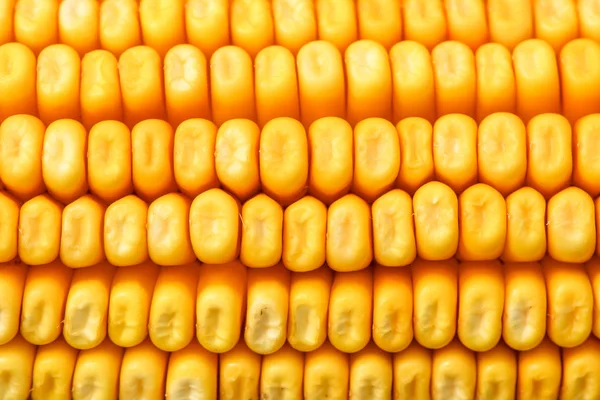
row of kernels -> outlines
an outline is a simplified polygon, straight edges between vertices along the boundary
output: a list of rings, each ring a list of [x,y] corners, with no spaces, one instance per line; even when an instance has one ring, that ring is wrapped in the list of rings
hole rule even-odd
[[[570,348],[580,344],[592,334],[600,338],[600,264],[596,258],[587,264],[565,264],[546,258],[542,264],[532,263],[467,262],[459,264],[453,260],[438,262],[416,261],[411,268],[394,269],[378,266],[355,272],[335,273],[326,267],[307,272],[288,272],[282,265],[261,269],[248,269],[238,262],[220,265],[194,264],[161,268],[151,263],[125,268],[102,264],[89,268],[73,270],[57,262],[48,265],[27,267],[13,263],[2,265],[0,343],[8,342],[19,332],[29,342],[39,345],[50,343],[62,333],[71,346],[81,349],[93,348],[108,336],[115,343],[124,347],[136,346],[148,336],[156,346],[166,351],[176,351],[197,340],[208,351],[220,353],[230,350],[242,338],[255,353],[268,354],[275,352],[287,342],[298,351],[314,351],[327,339],[340,351],[353,353],[363,349],[371,339],[383,350],[393,352],[404,350],[414,338],[424,347],[435,349],[444,347],[456,336],[468,349],[487,352],[502,338],[511,348],[522,351],[536,347],[546,335],[557,345]]]
[[[266,46],[277,44],[296,52],[304,43],[318,39],[330,41],[342,51],[355,40],[362,39],[374,40],[389,48],[401,39],[414,40],[430,48],[447,39],[464,42],[474,49],[489,41],[501,43],[511,48],[521,41],[535,37],[549,41],[558,52],[566,42],[579,36],[599,40],[598,29],[600,18],[595,0],[541,0],[529,1],[507,0],[470,0],[466,3],[455,0],[345,0],[277,0],[270,2],[263,0],[212,0],[206,3],[199,0],[67,0],[59,2],[51,0],[3,0],[0,4],[0,43],[17,40],[37,51],[51,44],[64,43],[74,47],[81,54],[100,48],[108,50],[118,56],[126,49],[143,43],[156,49],[164,55],[169,48],[182,43],[190,43],[210,54],[220,47],[231,44],[240,46],[253,55]]]
[[[562,262],[583,263],[599,252],[600,205],[581,189],[570,187],[561,191],[546,202],[541,194],[528,187],[521,188],[506,198],[487,184],[475,184],[458,196],[448,186],[434,180],[422,186],[412,197],[400,189],[391,190],[377,199],[372,206],[354,194],[348,194],[328,206],[311,196],[303,197],[286,208],[265,194],[258,194],[241,205],[234,197],[221,189],[213,188],[191,199],[180,193],[169,193],[148,204],[134,195],[129,195],[106,206],[92,195],[85,195],[64,207],[46,194],[36,196],[21,205],[9,195],[0,192],[0,213],[2,220],[0,262],[7,262],[17,257],[29,266],[46,264],[58,259],[71,268],[89,267],[105,260],[116,266],[131,266],[150,260],[159,265],[183,265],[198,260],[205,263],[218,264],[230,262],[239,257],[247,267],[266,268],[281,262],[291,271],[312,271],[326,263],[335,271],[354,271],[364,269],[374,261],[386,267],[402,267],[411,264],[417,256],[427,260],[445,260],[455,256],[464,261],[502,260],[512,262],[532,262],[541,260],[546,253]]]
[[[61,118],[81,120],[88,129],[96,123],[107,119],[125,121],[130,128],[141,120],[152,118],[167,119],[175,126],[190,118],[211,118],[219,125],[230,119],[245,118],[257,121],[261,127],[275,117],[298,118],[306,127],[319,118],[331,116],[346,118],[353,125],[366,118],[379,117],[395,122],[408,117],[422,117],[432,121],[437,117],[453,113],[463,113],[480,121],[493,112],[514,112],[527,122],[537,114],[562,112],[573,123],[582,116],[600,111],[600,94],[587,88],[600,84],[600,76],[597,66],[600,55],[600,44],[590,39],[577,39],[569,42],[558,55],[549,44],[539,39],[532,39],[521,43],[511,52],[498,43],[485,44],[474,53],[467,45],[453,41],[443,42],[429,52],[423,45],[409,41],[399,42],[389,52],[377,42],[366,40],[355,42],[342,54],[330,43],[323,41],[311,42],[302,47],[296,56],[282,46],[271,46],[261,51],[254,61],[243,49],[233,46],[221,47],[209,58],[193,45],[175,45],[163,58],[149,46],[138,46],[128,49],[117,59],[107,51],[97,50],[80,58],[74,49],[66,45],[53,45],[42,50],[37,58],[31,50],[18,42],[0,45],[0,65],[5,76],[0,84],[0,92],[5,94],[0,104],[0,121],[11,115],[24,113],[39,116],[47,124]]]
[[[358,353],[345,355],[326,342],[314,351],[303,353],[286,346],[272,354],[261,356],[254,353],[241,342],[229,352],[219,355],[208,352],[195,343],[170,354],[157,349],[148,340],[132,348],[122,349],[107,340],[94,349],[78,351],[70,347],[60,338],[54,342],[37,348],[17,336],[13,341],[0,346],[0,372],[7,377],[0,384],[5,399],[59,400],[69,395],[75,400],[83,400],[91,397],[108,400],[119,398],[172,399],[240,399],[257,400],[261,398],[288,400],[303,398],[307,400],[344,400],[350,398],[360,400],[446,400],[450,398],[479,399],[483,400],[596,399],[600,394],[596,380],[600,378],[600,342],[595,338],[590,338],[577,347],[561,349],[547,340],[531,350],[516,353],[501,343],[487,352],[473,353],[456,341],[443,348],[430,351],[413,342],[407,349],[394,354],[386,353],[371,343]]]
[[[222,186],[243,202],[262,190],[285,207],[308,193],[329,205],[350,191],[371,203],[391,188],[398,187],[412,195],[422,185],[435,179],[450,186],[458,194],[478,181],[490,185],[505,196],[526,185],[535,189],[548,199],[571,184],[581,188],[593,197],[600,195],[600,162],[596,154],[600,133],[596,128],[600,122],[600,113],[588,115],[572,125],[560,114],[537,115],[526,125],[515,114],[493,113],[478,124],[470,117],[460,114],[445,115],[432,123],[420,118],[406,118],[395,125],[381,118],[370,118],[360,121],[353,129],[347,121],[336,117],[321,118],[305,129],[299,121],[285,117],[274,118],[261,129],[256,123],[246,119],[229,120],[219,127],[205,119],[187,119],[175,129],[165,121],[153,119],[142,121],[129,130],[121,121],[101,121],[88,131],[76,120],[57,120],[46,127],[38,118],[27,115],[13,115],[0,124],[0,179],[9,192],[24,201],[47,191],[59,201],[68,204],[88,191],[109,203],[134,192],[146,201],[151,201],[176,189],[191,197],[197,196],[208,189]]]

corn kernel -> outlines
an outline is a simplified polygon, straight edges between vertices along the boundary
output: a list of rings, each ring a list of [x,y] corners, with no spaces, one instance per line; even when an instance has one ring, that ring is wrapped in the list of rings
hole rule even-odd
[[[430,122],[425,119],[416,117],[402,119],[396,126],[399,135],[400,155],[401,163],[396,186],[405,191],[412,196],[420,187],[434,179],[435,171],[433,156],[433,128]]]
[[[349,356],[343,352],[336,349],[330,342],[327,341],[316,350],[306,353],[305,357],[304,378],[304,387],[303,394],[305,400],[320,400],[324,399],[337,400],[343,400],[348,398],[349,392],[350,371]]]
[[[118,398],[119,388],[119,377],[124,351],[122,348],[114,344],[107,338],[99,345],[91,349],[81,351],[78,356],[73,375],[72,390],[72,396],[73,400],[86,400],[90,398],[101,400],[109,400]]]
[[[0,392],[5,400],[24,400],[29,399],[32,380],[36,347],[26,341],[19,335],[9,342],[0,346],[0,378]]]
[[[172,352],[179,350],[188,345],[194,338],[196,297],[199,273],[199,265],[194,263],[184,265],[172,266],[162,266],[155,285],[150,308],[149,321],[149,335],[152,342],[159,350]]]
[[[284,212],[283,223],[283,236],[282,261],[286,268],[292,271],[301,272],[311,271],[320,267],[325,263],[326,255],[326,241],[327,209],[325,205],[315,198],[310,196],[306,196],[287,207]]]
[[[360,121],[370,118],[380,118],[388,120],[392,118],[392,77],[388,54],[385,47],[375,41],[369,40],[360,40],[351,44],[346,50],[344,56],[347,95],[346,104],[346,114],[348,121],[352,126],[356,126]]]
[[[414,314],[414,337],[420,345],[432,349],[440,349],[449,344],[455,336],[457,328],[458,282],[457,270],[458,264],[454,259],[436,262],[417,259],[412,267]]]
[[[0,265],[0,346],[9,342],[18,334],[19,330],[21,312],[21,308],[28,268],[25,264],[17,261],[13,261],[1,264]]]
[[[373,268],[373,322],[372,333],[374,343],[380,348],[387,352],[396,353],[408,347],[413,339],[413,291],[410,268],[390,268],[378,265]]]
[[[353,129],[345,119],[334,117],[323,117],[310,124],[308,131],[309,155],[309,184],[308,193],[329,205],[349,192],[353,178]]]
[[[502,322],[505,300],[505,287],[502,266],[499,261],[465,262],[460,264],[458,286],[459,297],[458,314],[458,336],[461,342],[470,350],[481,352],[488,351],[498,344],[502,334]]]
[[[527,351],[539,345],[546,335],[547,305],[547,291],[543,271],[540,264],[536,263],[505,263],[504,279],[505,285],[505,300],[502,324],[504,342],[510,347],[518,351]]]
[[[515,397],[515,393],[517,381],[517,357],[515,352],[501,342],[492,349],[477,354],[477,385],[476,398],[483,400],[513,400]]]
[[[105,206],[97,199],[89,195],[85,195],[66,206],[63,211],[60,250],[60,257],[62,262],[68,267],[75,268],[88,267],[99,263],[105,259],[103,243],[103,229],[105,210]]]
[[[167,369],[169,354],[157,348],[148,339],[136,346],[126,349],[123,356],[119,380],[119,394],[118,398],[129,399],[141,398],[144,399],[158,399],[164,397],[166,383]]]
[[[250,268],[247,272],[247,298],[246,325],[244,331],[244,339],[250,350],[259,354],[271,354],[280,349],[286,341],[287,335],[290,289],[290,273],[282,264],[268,268]]]
[[[114,203],[133,192],[132,169],[131,133],[127,126],[121,122],[109,120],[104,120],[96,124],[89,130],[87,150],[87,176],[90,192],[109,204]]]
[[[406,349],[393,355],[393,395],[394,400],[430,400],[431,373],[432,369],[432,356],[431,351],[421,346],[414,340]]]
[[[191,244],[197,258],[202,262],[209,264],[220,264],[234,261],[240,253],[240,244],[242,228],[240,206],[236,199],[226,192],[218,188],[212,188],[198,195],[191,204],[189,215],[189,227]]]
[[[270,120],[280,117],[286,117],[298,120],[300,116],[298,84],[295,58],[289,47],[277,46],[270,46],[261,50],[257,55],[254,62],[254,72],[257,121],[260,127],[264,127]],[[298,0],[302,7],[312,8],[312,1]],[[286,2],[291,0],[284,0],[280,2],[287,6]],[[276,75],[272,71],[277,71]]]
[[[287,330],[289,343],[294,349],[305,352],[315,351],[326,341],[329,300],[333,278],[332,271],[326,266],[307,272],[295,272],[291,274],[288,325]]]
[[[463,346],[459,341],[455,339],[446,346],[438,349],[433,352],[432,366],[431,389],[432,400],[443,400],[451,398],[474,398],[476,393],[477,373],[476,358],[474,353]]]
[[[148,336],[148,324],[153,292],[159,272],[159,268],[151,262],[146,262],[124,268],[117,268],[111,285],[108,313],[108,335],[111,341],[120,347],[132,347],[141,343]]]
[[[104,222],[104,249],[107,260],[112,264],[116,266],[128,266],[140,264],[148,259],[147,236],[146,226],[147,220],[148,205],[141,199],[133,195],[129,195],[116,201],[108,206],[105,213]]]
[[[355,353],[366,347],[371,339],[373,316],[373,272],[371,267],[359,271],[339,272],[335,274],[331,289],[329,302],[328,333],[328,339],[335,348],[346,353]]]
[[[241,118],[256,120],[256,111],[254,91],[253,66],[252,57],[243,48],[232,46],[226,46],[218,49],[214,52],[210,60],[210,74],[211,106],[213,119],[216,125],[220,126],[229,120]],[[232,15],[232,27],[236,26],[233,21],[239,3],[266,3],[266,0],[234,0],[231,5]],[[232,32],[233,42],[236,43],[235,32]],[[248,18],[245,14],[242,18]],[[235,96],[230,95],[235,92]]]
[[[560,349],[548,339],[544,339],[538,346],[530,350],[520,352],[518,358],[518,363],[517,398],[524,400],[536,400],[540,399],[547,400],[559,398],[559,393],[562,374],[561,367]]]
[[[208,64],[205,55],[197,48],[188,44],[179,44],[169,49],[164,58],[164,77],[166,109],[169,121],[175,129],[182,123],[192,118],[210,118],[210,100],[208,84],[209,80]],[[178,7],[178,3],[183,7],[183,0],[172,3]],[[169,14],[169,10],[161,18]]]
[[[78,269],[74,272],[66,303],[64,321],[64,329],[63,334],[66,341],[72,347],[83,350],[98,346],[106,337],[111,284],[116,268],[108,263],[104,262],[94,266]]]
[[[344,118],[346,114],[346,88],[342,56],[339,50],[332,44],[322,40],[309,42],[301,48],[296,58],[301,115],[301,121],[306,128],[319,119],[326,117],[335,117]]]
[[[240,259],[243,264],[251,268],[262,268],[271,267],[277,264],[281,260],[283,245],[283,210],[280,204],[275,201],[264,194],[259,194],[244,204],[241,211],[242,227],[242,233],[240,249]]]
[[[264,356],[261,367],[260,388],[261,398],[271,398],[283,400],[293,400],[302,398],[304,365],[304,354],[292,348],[287,342],[283,347],[274,353]]]
[[[196,297],[196,336],[200,344],[209,351],[215,353],[223,353],[232,350],[239,341],[246,311],[247,277],[247,268],[237,260],[226,264],[216,265],[204,264],[200,266],[199,276]]]
[[[358,352],[350,355],[350,398],[360,400],[383,400],[390,399],[392,394],[393,373],[392,366],[392,355],[380,349],[371,341],[367,346]]]
[[[166,390],[165,397],[174,400],[184,400],[188,399],[201,400],[209,400],[218,398],[218,356],[206,350],[197,342],[191,342],[188,346],[170,355],[169,360],[166,379]]]
[[[63,324],[67,299],[73,275],[73,269],[66,267],[57,260],[47,265],[31,266],[27,274],[23,295],[21,314],[20,332],[24,339],[35,345],[43,345],[51,343],[59,337],[63,330]]]
[[[162,196],[151,203],[148,209],[147,228],[148,254],[151,260],[159,265],[179,265],[188,264],[196,260],[190,237],[189,224],[190,209],[191,201],[186,197],[178,193],[170,193]]]
[[[38,348],[36,354],[33,369],[33,376],[31,394],[31,400],[59,400],[67,398],[71,398],[72,381],[78,354],[78,350],[68,345],[66,341],[60,336],[56,341]]]
[[[237,345],[231,350],[219,356],[219,398],[223,400],[236,400],[240,399],[259,400],[259,386],[260,382],[262,357],[249,349],[243,341],[239,341]]]

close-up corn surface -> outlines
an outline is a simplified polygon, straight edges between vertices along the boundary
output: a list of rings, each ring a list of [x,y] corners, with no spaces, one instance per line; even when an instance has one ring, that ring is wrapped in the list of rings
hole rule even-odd
[[[600,400],[600,0],[0,0],[0,400],[304,400]]]

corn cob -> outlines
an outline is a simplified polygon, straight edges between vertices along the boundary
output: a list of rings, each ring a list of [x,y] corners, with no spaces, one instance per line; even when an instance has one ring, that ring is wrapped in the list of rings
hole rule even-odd
[[[141,120],[155,118],[168,120],[175,128],[187,119],[212,117],[218,126],[235,117],[256,120],[261,128],[271,119],[281,117],[299,119],[307,130],[319,117],[345,117],[353,126],[367,118],[385,118],[395,123],[407,117],[422,117],[431,121],[448,114],[462,113],[480,121],[494,112],[514,112],[526,123],[538,114],[562,112],[572,125],[580,118],[598,111],[598,95],[585,89],[599,80],[593,59],[600,57],[600,46],[590,38],[577,38],[557,50],[540,38],[521,41],[511,52],[499,43],[487,43],[474,50],[460,41],[444,40],[430,50],[415,41],[400,41],[388,50],[375,40],[358,40],[341,52],[330,42],[316,40],[304,44],[295,55],[282,46],[269,46],[257,53],[255,65],[244,48],[233,46],[221,47],[210,56],[190,44],[176,44],[163,56],[150,46],[135,46],[126,50],[117,58],[104,50],[95,50],[80,57],[74,48],[64,44],[52,44],[42,50],[35,61],[37,72],[33,69],[35,55],[23,45],[12,42],[0,45],[0,58],[6,65],[2,89],[7,92],[18,91],[19,95],[2,109],[1,120],[20,113],[38,115],[47,124],[63,118],[81,119],[88,131],[96,123],[109,119],[123,121],[131,128]],[[274,68],[285,73],[276,79],[266,72]],[[539,68],[532,67],[531,59],[540,64]],[[322,68],[320,63],[326,63],[330,68]],[[56,70],[57,63],[66,67]],[[7,68],[14,63],[20,68]],[[366,78],[365,71],[373,71]],[[238,96],[229,96],[233,90]]]

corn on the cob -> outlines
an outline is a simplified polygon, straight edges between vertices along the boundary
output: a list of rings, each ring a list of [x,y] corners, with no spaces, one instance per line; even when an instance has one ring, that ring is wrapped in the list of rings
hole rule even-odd
[[[61,118],[81,119],[87,129],[103,119],[123,120],[131,129],[137,122],[152,118],[168,120],[175,127],[189,118],[213,118],[218,125],[235,118],[256,119],[261,127],[274,117],[299,118],[307,130],[318,118],[330,116],[347,118],[353,126],[365,118],[382,117],[395,123],[407,117],[422,117],[430,120],[451,113],[463,113],[480,121],[493,112],[516,112],[526,123],[537,114],[563,112],[573,125],[578,118],[597,111],[592,91],[577,89],[595,84],[598,78],[591,61],[585,62],[584,53],[592,57],[597,46],[592,39],[569,40],[564,52],[555,52],[549,44],[540,39],[529,39],[519,44],[512,53],[512,63],[509,50],[497,43],[485,44],[475,51],[463,43],[450,40],[438,43],[430,53],[422,44],[409,41],[398,42],[388,52],[375,40],[360,40],[341,52],[331,43],[317,40],[304,44],[293,61],[291,51],[279,46],[270,46],[261,50],[253,67],[251,58],[243,48],[234,46],[221,47],[211,56],[190,44],[176,44],[163,56],[150,46],[135,46],[126,50],[117,60],[107,50],[95,50],[80,57],[73,48],[64,44],[54,44],[42,50],[37,60],[39,73],[33,70],[31,52],[15,42],[0,45],[6,64],[15,57],[20,68],[5,68],[9,79],[2,82],[8,92],[13,87],[21,96],[8,104],[2,118],[22,112],[37,115],[47,124]],[[266,73],[273,68],[286,70],[276,79]],[[364,77],[364,62],[373,75],[368,79]],[[378,61],[364,60],[374,50]],[[530,70],[533,58],[541,67]],[[66,63],[66,68],[52,69],[58,63]],[[62,105],[60,112],[53,106],[57,102]],[[32,78],[36,85],[37,94],[33,93]],[[321,68],[321,63],[332,68]],[[229,96],[233,90],[238,96]]]

